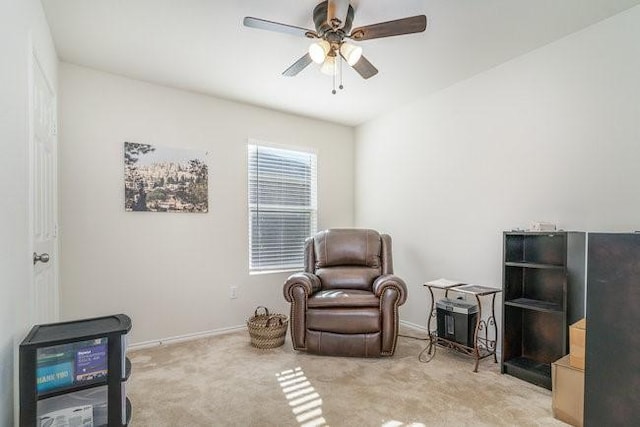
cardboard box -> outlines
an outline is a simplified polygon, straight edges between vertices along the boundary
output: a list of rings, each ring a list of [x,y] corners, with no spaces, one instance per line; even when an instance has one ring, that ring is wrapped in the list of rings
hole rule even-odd
[[[554,417],[568,424],[579,427],[583,427],[584,409],[584,370],[578,369],[571,366],[569,362],[569,355],[567,355],[552,364],[552,410]]]
[[[570,326],[569,332],[570,338],[570,363],[573,367],[584,370],[585,368],[585,350],[586,328],[586,320],[584,318]]]

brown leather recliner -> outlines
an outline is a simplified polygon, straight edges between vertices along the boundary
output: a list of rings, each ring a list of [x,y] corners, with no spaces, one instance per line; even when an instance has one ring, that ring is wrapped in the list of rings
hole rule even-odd
[[[366,229],[332,229],[323,231],[308,239],[305,244],[305,272],[291,275],[284,284],[284,296],[291,305],[291,335],[294,349],[325,355],[370,357],[391,356],[395,351],[399,324],[398,307],[406,301],[407,292],[405,282],[393,274],[390,236]]]

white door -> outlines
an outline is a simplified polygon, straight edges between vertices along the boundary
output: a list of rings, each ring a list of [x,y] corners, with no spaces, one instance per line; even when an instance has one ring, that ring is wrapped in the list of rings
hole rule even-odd
[[[31,311],[29,320],[31,325],[58,321],[57,202],[57,177],[56,106],[55,95],[39,63],[34,51],[31,59],[30,104],[30,211],[33,265],[31,287]]]

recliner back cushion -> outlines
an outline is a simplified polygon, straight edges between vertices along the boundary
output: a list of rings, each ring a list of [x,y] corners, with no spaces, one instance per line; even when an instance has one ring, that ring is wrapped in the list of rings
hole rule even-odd
[[[315,266],[316,270],[329,267],[342,266],[361,266],[379,270],[381,266],[381,239],[379,233],[374,230],[358,229],[333,229],[322,232],[315,236],[314,243],[315,258],[316,260]]]

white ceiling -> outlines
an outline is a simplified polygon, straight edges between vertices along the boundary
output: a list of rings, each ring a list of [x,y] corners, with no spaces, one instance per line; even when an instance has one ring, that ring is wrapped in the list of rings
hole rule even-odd
[[[280,73],[305,53],[310,41],[288,35],[243,27],[243,17],[250,16],[313,29],[312,11],[318,0],[42,0],[60,59],[65,61],[147,81],[349,125],[357,125],[411,100],[432,93],[638,4],[638,0],[351,0],[355,10],[354,27],[421,14],[428,15],[427,32],[360,42],[366,56],[381,72],[369,80],[363,80],[354,70],[344,69],[345,89],[332,96],[332,78],[321,73],[314,63],[295,77],[284,77]]]

